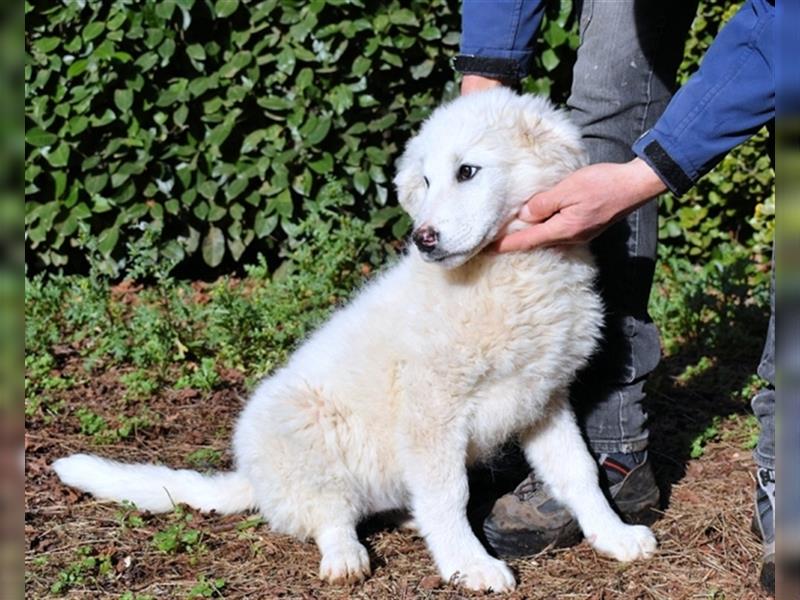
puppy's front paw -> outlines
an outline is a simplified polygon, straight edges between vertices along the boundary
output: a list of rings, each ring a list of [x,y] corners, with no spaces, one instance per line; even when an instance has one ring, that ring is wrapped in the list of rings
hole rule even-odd
[[[331,583],[351,583],[363,581],[371,573],[368,552],[359,542],[352,544],[342,544],[334,550],[326,551],[321,558],[319,578]]]
[[[608,531],[587,536],[590,543],[595,549],[599,553],[623,562],[652,557],[657,547],[656,537],[648,527],[640,525],[627,525],[623,524]]]
[[[514,590],[516,583],[515,578],[507,565],[501,561],[487,556],[486,558],[473,561],[455,570],[447,579],[470,590],[481,590],[497,592],[504,592]]]

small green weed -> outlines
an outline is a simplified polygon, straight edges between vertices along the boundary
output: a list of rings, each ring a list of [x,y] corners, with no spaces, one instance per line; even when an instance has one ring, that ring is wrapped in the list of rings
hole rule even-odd
[[[224,578],[207,579],[205,575],[201,574],[198,578],[196,584],[188,591],[188,598],[201,598],[222,597],[221,593],[226,584]]]
[[[756,417],[752,414],[742,415],[734,414],[727,417],[726,421],[727,429],[721,433],[721,439],[731,441],[735,443],[745,450],[751,450],[755,448],[758,442],[760,431],[760,426]]]
[[[692,458],[700,458],[704,453],[706,445],[710,442],[718,439],[720,432],[721,417],[716,416],[712,419],[712,423],[702,432],[692,440],[690,454]]]
[[[156,393],[160,387],[158,381],[152,377],[148,371],[144,369],[137,369],[129,373],[123,374],[120,378],[120,382],[126,386],[126,390],[124,396],[126,400],[143,400],[147,399]]]
[[[201,448],[194,451],[187,456],[187,462],[196,469],[213,469],[219,467],[222,458],[220,452],[211,448]]]
[[[707,356],[702,356],[695,364],[689,365],[685,368],[683,372],[676,377],[677,382],[685,385],[707,372],[715,366],[715,360]]]
[[[179,506],[173,513],[176,521],[160,531],[154,534],[152,542],[156,549],[165,554],[176,554],[181,553],[196,554],[205,551],[205,546],[203,542],[203,534],[200,530],[189,528],[192,516]]]
[[[143,527],[145,523],[136,506],[132,503],[128,501],[123,501],[116,515],[116,519],[120,527],[124,531]]]
[[[214,389],[220,379],[216,369],[216,360],[211,357],[203,357],[199,365],[192,363],[188,373],[178,378],[174,386],[177,389],[191,388],[208,392]]]
[[[78,551],[78,559],[70,564],[59,572],[55,581],[51,586],[51,593],[62,595],[71,589],[85,584],[92,583],[113,573],[113,567],[110,556],[96,556],[91,547],[81,547]]]
[[[111,426],[104,417],[85,407],[80,407],[75,411],[75,415],[78,419],[81,433],[92,438],[97,444],[106,444],[129,438],[140,430],[150,427],[154,424],[154,417],[151,411],[145,406],[140,410],[139,414],[131,416],[121,415],[115,417],[116,426]]]
[[[75,414],[79,421],[81,433],[88,436],[98,436],[102,433],[105,432],[108,426],[105,419],[88,408],[80,407],[76,410]]]
[[[120,596],[119,600],[155,600],[154,596],[143,594],[135,594],[131,591],[127,591]]]
[[[716,416],[712,419],[712,423],[702,432],[692,440],[690,455],[694,459],[702,456],[708,443],[720,440],[734,442],[743,449],[750,450],[757,445],[760,429],[757,419],[752,415],[731,414],[725,417]]]

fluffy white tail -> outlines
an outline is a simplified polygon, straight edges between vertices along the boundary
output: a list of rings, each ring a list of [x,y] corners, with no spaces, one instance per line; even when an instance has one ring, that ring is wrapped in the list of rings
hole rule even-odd
[[[206,475],[190,470],[175,470],[164,466],[145,464],[126,464],[86,454],[77,454],[54,461],[52,466],[62,481],[66,484],[92,494],[98,498],[120,502],[126,500],[134,503],[138,509],[153,512],[168,512],[181,502],[202,511],[216,511],[222,514],[232,514],[255,508],[253,491],[249,481],[239,473],[231,472]]]

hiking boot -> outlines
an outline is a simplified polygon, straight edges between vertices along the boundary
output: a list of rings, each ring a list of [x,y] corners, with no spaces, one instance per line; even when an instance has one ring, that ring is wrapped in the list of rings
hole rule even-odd
[[[755,511],[752,523],[752,529],[762,542],[764,551],[760,576],[760,582],[764,590],[774,597],[775,593],[775,470],[759,468],[757,472],[757,478],[755,500]]]
[[[582,538],[580,527],[569,511],[551,497],[545,485],[531,472],[514,491],[498,499],[483,526],[484,533],[489,544],[500,557],[519,557],[535,554],[549,547],[564,547],[577,544]],[[627,522],[638,524],[651,524],[659,515],[652,509],[658,506],[660,494],[646,453],[602,455],[599,460],[603,487],[608,490],[613,505]]]

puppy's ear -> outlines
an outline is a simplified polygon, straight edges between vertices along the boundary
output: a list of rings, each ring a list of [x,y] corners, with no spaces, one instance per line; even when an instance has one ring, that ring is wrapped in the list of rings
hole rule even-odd
[[[418,135],[409,141],[403,154],[397,162],[397,171],[393,181],[397,191],[399,203],[412,218],[424,198],[426,188],[423,170],[423,159],[421,150],[422,144]]]
[[[546,164],[557,164],[569,172],[581,167],[588,162],[578,127],[571,122],[566,112],[554,108],[547,100],[537,97],[529,97],[523,109],[518,113],[516,131],[520,134],[522,146],[530,151]]]

